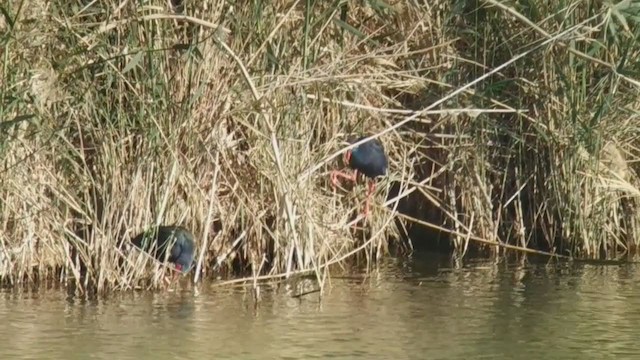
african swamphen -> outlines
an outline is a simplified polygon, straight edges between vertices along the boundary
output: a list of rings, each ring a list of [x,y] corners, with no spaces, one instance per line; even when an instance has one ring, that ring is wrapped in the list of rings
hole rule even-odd
[[[175,265],[176,269],[184,273],[188,272],[191,268],[194,260],[195,246],[194,238],[190,231],[180,226],[158,226],[157,228],[148,230],[136,236],[132,241],[134,245],[153,256],[160,261],[164,261],[169,245],[171,245],[167,260]]]
[[[334,187],[338,185],[338,177],[342,177],[356,183],[358,171],[364,174],[368,179],[368,190],[364,214],[367,218],[369,211],[370,198],[376,188],[375,180],[378,176],[382,176],[386,175],[388,164],[388,160],[382,143],[377,139],[372,139],[359,145],[345,153],[345,161],[354,172],[350,175],[344,172],[335,170],[331,174],[331,182]],[[362,136],[358,138],[353,138],[348,141],[352,144],[358,142],[368,136]]]

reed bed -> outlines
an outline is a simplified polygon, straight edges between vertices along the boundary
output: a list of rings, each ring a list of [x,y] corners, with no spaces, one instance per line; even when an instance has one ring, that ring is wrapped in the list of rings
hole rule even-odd
[[[504,248],[597,259],[632,253],[638,242],[638,189],[639,79],[638,8],[635,2],[608,3],[585,1],[555,4],[534,0],[519,4],[493,1],[265,1],[67,1],[22,0],[0,5],[1,86],[0,275],[6,285],[59,284],[100,291],[158,287],[167,269],[127,246],[128,240],[152,224],[181,224],[195,233],[198,250],[194,280],[240,275],[256,279],[311,271],[322,284],[331,268],[373,264],[392,249],[446,247],[463,256],[469,249],[498,253]],[[378,186],[371,217],[364,223],[357,215],[364,202],[364,183],[338,190],[331,188],[327,172],[341,166],[348,136],[355,133],[381,138],[389,155],[390,173]]]

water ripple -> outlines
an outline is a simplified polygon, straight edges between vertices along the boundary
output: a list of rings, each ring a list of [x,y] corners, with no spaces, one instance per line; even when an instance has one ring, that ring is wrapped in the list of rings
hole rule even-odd
[[[204,359],[262,359],[269,358],[292,359],[346,358],[379,359],[460,359],[531,358],[595,359],[629,357],[636,354],[636,325],[640,320],[638,297],[640,271],[635,267],[607,267],[534,264],[501,264],[477,262],[462,266],[416,262],[394,263],[371,278],[335,279],[321,301],[316,293],[297,299],[291,297],[291,287],[263,290],[263,301],[256,307],[249,292],[241,289],[206,291],[197,296],[190,291],[165,294],[130,294],[104,301],[70,302],[59,293],[2,293],[0,297],[0,316],[7,325],[0,329],[0,358],[7,359]]]

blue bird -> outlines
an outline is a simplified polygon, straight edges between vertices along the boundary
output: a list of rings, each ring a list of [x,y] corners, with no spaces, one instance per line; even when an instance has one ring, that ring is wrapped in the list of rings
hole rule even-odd
[[[194,238],[190,231],[181,226],[158,226],[157,228],[148,230],[138,235],[131,241],[135,246],[148,253],[160,261],[165,261],[166,256],[167,261],[174,264],[175,268],[182,273],[186,273],[190,271],[193,264],[195,249],[195,245]]]
[[[367,196],[364,213],[365,217],[368,217],[371,196],[375,189],[376,184],[375,181],[377,177],[386,175],[388,166],[388,160],[382,143],[376,138],[365,142],[346,152],[345,155],[345,161],[354,172],[353,174],[348,174],[342,171],[335,170],[331,172],[331,182],[335,188],[338,184],[338,177],[344,178],[350,181],[357,182],[358,171],[364,174],[368,182],[368,187]],[[357,143],[368,136],[360,136],[362,137],[349,139],[350,144]]]

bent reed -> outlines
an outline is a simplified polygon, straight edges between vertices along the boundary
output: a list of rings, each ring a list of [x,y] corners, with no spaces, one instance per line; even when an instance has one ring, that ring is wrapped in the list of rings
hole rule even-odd
[[[159,287],[166,268],[127,245],[132,236],[155,224],[180,224],[195,234],[197,247],[194,280],[228,275],[285,276],[303,271],[315,273],[322,284],[331,265],[370,264],[393,248],[448,248],[464,254],[469,248],[498,254],[508,248],[595,259],[634,253],[639,234],[638,195],[639,74],[638,9],[632,1],[615,4],[578,1],[554,4],[533,0],[524,7],[498,1],[360,1],[356,2],[257,0],[234,5],[227,0],[179,1],[67,1],[21,0],[0,5],[1,84],[0,275],[5,285],[62,284],[101,291]],[[328,173],[344,165],[340,159],[351,134],[375,135],[383,142],[389,156],[389,175],[378,185],[368,222],[355,218],[364,200],[365,184],[361,179],[354,188],[331,190]]]

